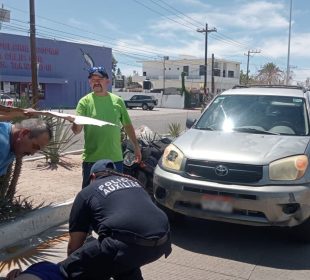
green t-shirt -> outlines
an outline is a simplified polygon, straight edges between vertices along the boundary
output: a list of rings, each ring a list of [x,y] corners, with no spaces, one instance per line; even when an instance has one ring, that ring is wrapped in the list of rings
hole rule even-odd
[[[115,162],[123,160],[121,145],[121,135],[120,130],[122,125],[126,125],[131,124],[131,121],[122,98],[114,94],[110,93],[106,96],[97,96],[92,92],[80,99],[80,100],[76,108],[77,115],[85,116],[117,124],[117,126],[106,125],[101,127],[92,125],[84,125],[84,138],[85,142],[84,146],[83,161],[88,162],[95,162],[101,159],[110,159]]]

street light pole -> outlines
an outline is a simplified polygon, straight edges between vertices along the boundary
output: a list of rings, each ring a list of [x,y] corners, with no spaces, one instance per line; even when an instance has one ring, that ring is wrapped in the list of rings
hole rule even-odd
[[[35,20],[35,11],[34,0],[29,0],[30,12],[30,39],[31,59],[31,64],[32,84],[32,107],[36,109],[38,98],[38,92],[37,87],[38,89],[37,82],[38,84],[37,75],[37,66],[36,45],[36,41]]]
[[[286,82],[286,84],[287,86],[289,82],[290,66],[290,49],[291,33],[291,26],[292,10],[292,0],[290,0],[290,13],[289,26],[289,30],[288,47],[287,64]]]
[[[204,85],[204,92],[205,98],[207,95],[207,60],[208,42],[208,33],[211,32],[217,32],[216,28],[210,29],[208,29],[208,25],[206,22],[206,26],[205,29],[197,29],[197,32],[204,33],[205,33],[205,62]]]

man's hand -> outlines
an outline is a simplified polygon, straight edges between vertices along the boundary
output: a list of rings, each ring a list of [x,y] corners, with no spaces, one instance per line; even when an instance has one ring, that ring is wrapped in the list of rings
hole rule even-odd
[[[68,116],[64,118],[66,120],[72,123],[75,121],[75,117],[71,116]]]
[[[135,161],[136,163],[140,163],[142,159],[142,157],[141,150],[139,145],[138,144],[135,148]]]

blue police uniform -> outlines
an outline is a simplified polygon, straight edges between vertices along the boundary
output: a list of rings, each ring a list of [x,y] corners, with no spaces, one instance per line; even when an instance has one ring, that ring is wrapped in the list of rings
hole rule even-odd
[[[137,181],[119,174],[96,178],[90,185],[80,191],[75,200],[70,214],[69,227],[69,232],[88,232],[90,227],[99,235],[98,240],[88,242],[68,257],[65,261],[61,262],[61,268],[69,279],[108,279],[112,277],[117,280],[126,279],[143,280],[139,267],[156,260],[165,254],[166,258],[171,252],[170,230],[167,215],[153,203],[150,197]]]

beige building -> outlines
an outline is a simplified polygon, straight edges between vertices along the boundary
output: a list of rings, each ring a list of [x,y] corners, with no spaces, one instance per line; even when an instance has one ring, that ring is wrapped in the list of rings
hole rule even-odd
[[[185,82],[186,89],[199,90],[203,90],[204,84],[204,59],[199,59],[191,57],[182,57],[181,59],[173,60],[165,56],[165,60],[142,61],[143,76],[133,76],[133,81],[141,83],[146,80],[150,80],[153,89],[181,88],[182,84],[181,75],[182,71],[186,73]],[[239,84],[240,68],[240,62],[219,59],[215,59],[214,64],[214,93],[216,94],[225,90],[231,88],[235,85]],[[211,92],[211,87],[212,59],[208,58],[207,77],[207,84],[208,92]]]

